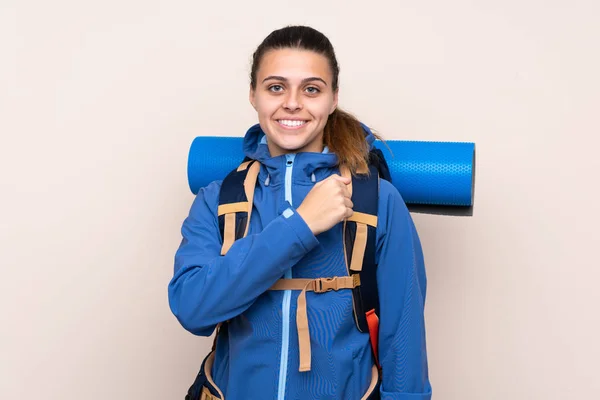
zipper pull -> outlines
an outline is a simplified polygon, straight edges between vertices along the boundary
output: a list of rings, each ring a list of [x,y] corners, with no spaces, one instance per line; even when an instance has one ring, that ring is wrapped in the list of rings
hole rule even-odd
[[[287,154],[286,157],[287,161],[286,163],[287,167],[291,167],[293,164],[293,160],[294,156],[289,154]]]

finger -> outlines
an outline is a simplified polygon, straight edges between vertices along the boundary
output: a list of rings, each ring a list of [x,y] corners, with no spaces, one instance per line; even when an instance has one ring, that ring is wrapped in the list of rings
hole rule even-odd
[[[345,177],[335,174],[334,174],[330,176],[334,179],[343,183],[346,185],[347,185],[351,182],[351,178],[347,177]]]
[[[347,209],[346,212],[345,219],[352,217],[353,213],[354,213],[352,209]]]
[[[337,190],[337,192],[345,197],[349,197],[350,192],[349,191],[347,187],[341,180],[337,179],[334,179],[331,181],[331,185],[334,185]]]
[[[349,198],[345,198],[344,201],[345,206],[348,208],[353,209],[353,203]]]
[[[351,198],[351,194],[350,191],[349,191],[347,186],[343,186],[342,188],[342,192],[345,198]]]

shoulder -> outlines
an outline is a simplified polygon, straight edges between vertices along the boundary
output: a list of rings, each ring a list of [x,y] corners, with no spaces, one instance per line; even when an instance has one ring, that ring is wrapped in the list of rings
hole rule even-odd
[[[390,182],[384,179],[380,179],[379,186],[379,215],[386,216],[392,212],[408,214],[408,209],[403,198],[397,188]]]
[[[410,224],[410,214],[405,202],[397,188],[390,182],[380,178],[379,189],[378,212],[378,237],[382,238],[386,236],[386,233],[393,229],[400,229],[407,228]]]
[[[216,217],[218,208],[220,192],[223,180],[216,180],[204,187],[200,188],[195,198],[190,211],[190,216],[199,216],[199,214],[211,214]]]

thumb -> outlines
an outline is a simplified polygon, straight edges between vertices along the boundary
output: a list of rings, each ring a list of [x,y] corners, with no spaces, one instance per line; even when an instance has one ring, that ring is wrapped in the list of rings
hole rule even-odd
[[[345,177],[338,175],[333,175],[334,179],[335,179],[347,185],[351,183],[351,178],[349,177]]]

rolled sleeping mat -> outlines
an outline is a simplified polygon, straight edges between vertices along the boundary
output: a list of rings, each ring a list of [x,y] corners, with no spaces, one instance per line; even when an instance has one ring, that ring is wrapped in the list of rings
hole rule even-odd
[[[449,215],[471,215],[474,202],[475,156],[475,144],[462,142],[434,142],[389,140],[384,143],[376,140],[375,146],[383,152],[390,170],[393,185],[397,188],[410,210],[414,212]],[[242,143],[243,137],[226,137],[205,136],[195,138],[190,148],[188,160],[188,180],[191,191],[196,194],[200,188],[215,180],[221,180],[241,163],[244,158]]]

